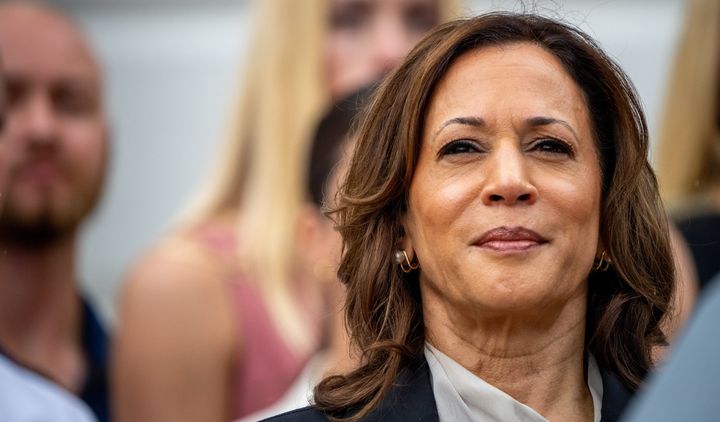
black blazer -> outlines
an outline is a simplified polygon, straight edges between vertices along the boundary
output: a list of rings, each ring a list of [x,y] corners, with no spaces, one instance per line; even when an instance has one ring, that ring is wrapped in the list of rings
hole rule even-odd
[[[428,364],[423,360],[422,364],[413,371],[407,371],[400,376],[388,394],[381,402],[363,421],[370,422],[399,421],[435,422],[439,420],[433,392]],[[620,381],[614,374],[601,370],[603,383],[602,414],[601,422],[616,422],[632,394]],[[305,407],[264,420],[268,422],[313,422],[328,421],[327,415],[311,407]],[[345,416],[350,416],[353,412],[349,411]]]

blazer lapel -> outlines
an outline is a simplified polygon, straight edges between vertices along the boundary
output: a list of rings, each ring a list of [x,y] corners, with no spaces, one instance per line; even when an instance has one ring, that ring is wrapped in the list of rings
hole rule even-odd
[[[615,374],[607,370],[600,369],[603,382],[603,391],[601,417],[601,422],[615,422],[619,420],[622,413],[628,403],[632,397],[633,393],[625,386]]]
[[[394,421],[439,422],[439,420],[427,362],[423,359],[420,365],[412,369],[404,371],[397,379],[389,393],[381,402],[378,407],[369,414],[365,420],[369,422]]]

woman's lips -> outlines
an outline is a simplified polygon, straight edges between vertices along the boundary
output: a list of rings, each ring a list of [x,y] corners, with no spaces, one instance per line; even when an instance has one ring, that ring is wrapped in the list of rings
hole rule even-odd
[[[549,242],[537,233],[529,229],[522,227],[511,227],[501,226],[488,231],[482,234],[477,240],[473,242],[473,245],[501,252],[506,252],[523,251]]]

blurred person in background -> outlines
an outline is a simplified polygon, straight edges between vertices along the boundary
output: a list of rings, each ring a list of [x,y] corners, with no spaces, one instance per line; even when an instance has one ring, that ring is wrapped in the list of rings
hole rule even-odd
[[[90,422],[96,420],[88,406],[79,399],[53,381],[14,360],[0,348],[0,420],[14,422],[25,422],[53,420],[59,422]],[[7,143],[3,138],[3,134],[6,103],[5,84],[0,59],[0,218],[2,218],[2,193],[5,189],[7,165],[9,158],[6,153]]]
[[[3,204],[0,228],[0,346],[7,356],[55,381],[58,385],[83,399],[101,422],[108,420],[106,365],[107,337],[95,314],[79,292],[76,268],[78,232],[82,222],[94,208],[100,195],[108,151],[107,130],[103,107],[102,84],[99,65],[79,28],[68,18],[46,7],[23,2],[11,2],[0,5],[0,49],[7,89],[6,127],[2,139],[12,159],[7,164],[7,180],[2,192]]]
[[[667,94],[658,152],[657,165],[661,191],[675,218],[677,226],[692,252],[700,288],[704,287],[720,270],[720,2],[713,0],[689,0],[682,38],[680,41]]]
[[[220,421],[242,417],[272,404],[285,393],[314,353],[325,346],[336,306],[337,285],[322,282],[303,267],[307,265],[299,215],[305,193],[303,186],[309,139],[326,105],[373,81],[394,67],[426,31],[456,12],[455,0],[277,0],[258,2],[257,31],[253,39],[245,77],[227,144],[203,197],[190,216],[141,261],[128,277],[120,303],[114,372],[117,416],[123,421],[193,420]]]
[[[97,420],[88,406],[77,397],[64,388],[58,385],[52,380],[16,361],[0,350],[0,420],[10,422],[35,422],[42,421],[65,422],[91,422]]]
[[[298,217],[298,245],[303,245],[299,255],[302,261],[300,270],[307,272],[307,276],[327,285],[329,291],[335,294],[329,299],[338,305],[331,315],[325,342],[326,349],[314,356],[297,379],[280,400],[270,407],[242,418],[246,422],[256,421],[279,413],[308,405],[314,387],[328,371],[342,373],[352,368],[356,360],[352,357],[349,349],[348,338],[341,310],[345,291],[336,276],[341,250],[341,239],[331,219],[324,215],[324,211],[333,207],[340,180],[346,169],[353,140],[354,122],[361,114],[362,106],[372,92],[372,88],[364,88],[332,105],[320,122],[312,140],[306,173],[306,196]]]

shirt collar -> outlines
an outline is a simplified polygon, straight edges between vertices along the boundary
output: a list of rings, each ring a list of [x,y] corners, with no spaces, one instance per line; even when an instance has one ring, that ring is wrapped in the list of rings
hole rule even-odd
[[[516,400],[506,393],[486,382],[426,342],[424,353],[430,369],[433,391],[437,407],[440,422],[457,420],[476,421],[486,421],[490,420],[507,421],[548,422],[543,416],[528,406]],[[588,385],[593,400],[594,412],[594,421],[599,422],[601,418],[601,412],[603,389],[603,381],[595,359],[591,355],[588,364]]]

